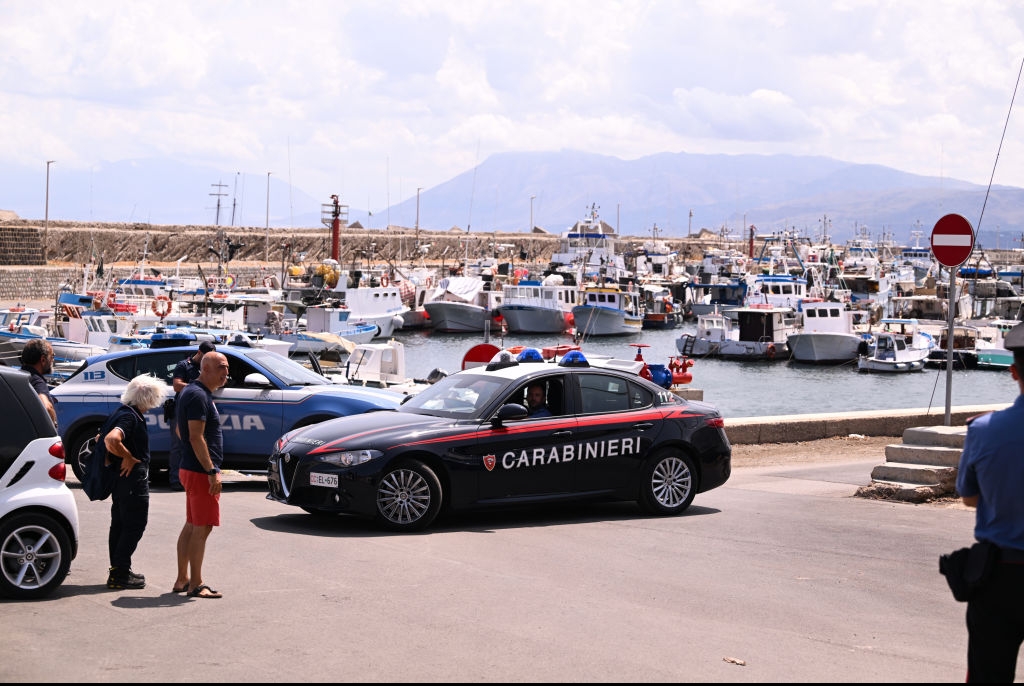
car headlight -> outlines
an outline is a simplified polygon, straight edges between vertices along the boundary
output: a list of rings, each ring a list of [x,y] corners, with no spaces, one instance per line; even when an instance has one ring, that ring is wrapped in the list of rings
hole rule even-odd
[[[380,457],[384,454],[380,451],[374,450],[356,450],[350,451],[336,452],[318,456],[319,461],[340,466],[347,467],[358,465]]]

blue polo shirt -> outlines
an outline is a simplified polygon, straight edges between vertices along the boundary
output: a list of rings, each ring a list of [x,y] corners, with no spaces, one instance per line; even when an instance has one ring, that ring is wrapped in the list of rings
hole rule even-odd
[[[219,413],[214,403],[212,393],[199,380],[195,380],[182,389],[176,402],[176,420],[183,448],[180,468],[205,473],[205,469],[198,459],[191,444],[188,426],[189,420],[201,420],[205,422],[204,436],[214,467],[219,470],[223,460],[223,441]]]
[[[1020,395],[1009,408],[979,417],[969,424],[963,450],[960,459],[956,485],[959,495],[967,497],[978,496],[974,534],[976,539],[988,541],[1002,547],[1024,550],[1024,456],[1024,395]]]

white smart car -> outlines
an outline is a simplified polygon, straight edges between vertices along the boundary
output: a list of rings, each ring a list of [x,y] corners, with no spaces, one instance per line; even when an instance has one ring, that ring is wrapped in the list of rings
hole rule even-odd
[[[4,417],[3,437],[0,441],[0,596],[21,600],[40,598],[48,595],[62,584],[78,551],[79,535],[79,517],[74,495],[65,483],[66,466],[63,445],[42,403],[29,382],[28,373],[0,365],[0,416]]]

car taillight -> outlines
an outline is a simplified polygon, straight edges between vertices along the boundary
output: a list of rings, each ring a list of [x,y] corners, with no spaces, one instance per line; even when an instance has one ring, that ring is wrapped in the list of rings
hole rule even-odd
[[[64,460],[66,456],[64,450],[62,442],[58,440],[50,446],[48,450],[50,455],[61,460]]]
[[[724,418],[720,417],[713,417],[705,419],[705,424],[710,427],[724,429]]]
[[[52,479],[63,482],[66,480],[66,463],[60,462],[51,467],[48,471],[48,474]]]

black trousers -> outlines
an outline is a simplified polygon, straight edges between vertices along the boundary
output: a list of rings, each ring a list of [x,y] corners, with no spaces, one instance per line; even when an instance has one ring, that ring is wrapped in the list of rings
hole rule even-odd
[[[124,570],[131,570],[131,559],[144,533],[148,522],[150,493],[149,494],[149,466],[145,462],[136,465],[127,477],[118,476],[112,495],[111,522],[108,539],[110,566]]]
[[[1024,641],[1024,563],[998,563],[991,582],[973,599],[968,602],[966,620],[969,635],[967,683],[999,682],[1008,684],[1014,681],[1019,649]]]

